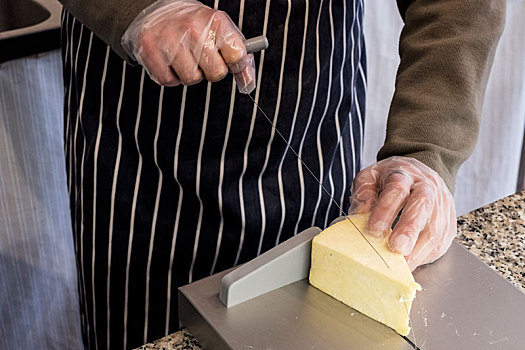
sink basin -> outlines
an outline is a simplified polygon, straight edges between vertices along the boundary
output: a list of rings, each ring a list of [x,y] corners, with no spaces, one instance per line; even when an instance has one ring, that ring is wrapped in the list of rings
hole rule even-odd
[[[0,4],[0,32],[4,32],[32,26],[43,22],[50,17],[51,13],[39,3],[33,2],[30,0],[19,0],[17,4],[12,1],[2,1]]]
[[[60,47],[60,26],[61,4],[56,0],[0,0],[0,62],[16,58],[56,49]]]

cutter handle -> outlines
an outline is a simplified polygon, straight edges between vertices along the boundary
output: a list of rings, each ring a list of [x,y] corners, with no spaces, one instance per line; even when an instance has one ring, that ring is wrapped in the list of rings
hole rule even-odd
[[[256,37],[251,38],[244,41],[244,44],[246,48],[248,54],[257,52],[268,48],[268,41],[266,37],[266,36],[261,35]]]

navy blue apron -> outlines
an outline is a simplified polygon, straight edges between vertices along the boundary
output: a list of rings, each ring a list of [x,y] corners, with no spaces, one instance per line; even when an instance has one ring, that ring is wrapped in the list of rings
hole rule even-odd
[[[340,214],[339,210],[257,109],[248,97],[237,92],[231,76],[212,84],[205,81],[190,87],[159,87],[141,67],[128,65],[99,38],[65,10],[62,19],[62,45],[65,91],[65,150],[72,221],[77,262],[84,343],[88,349],[109,348],[114,349],[133,348],[178,330],[177,287],[247,261],[312,225],[324,227]],[[366,63],[363,30],[363,1],[330,0],[298,1],[286,0],[225,1],[203,1],[208,5],[226,11],[247,37],[265,34],[271,44],[267,50],[256,54],[257,89],[251,94],[342,208],[348,209],[351,181],[359,169],[363,135],[366,75]]]

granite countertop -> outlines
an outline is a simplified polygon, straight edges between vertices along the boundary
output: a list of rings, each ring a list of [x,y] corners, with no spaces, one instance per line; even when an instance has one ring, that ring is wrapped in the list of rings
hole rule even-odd
[[[469,250],[492,268],[497,271],[518,288],[525,292],[525,191],[523,191],[506,197],[462,216],[458,217],[458,234],[455,240]],[[195,338],[187,330],[183,330],[138,348],[144,350],[162,349],[167,350],[202,350]]]

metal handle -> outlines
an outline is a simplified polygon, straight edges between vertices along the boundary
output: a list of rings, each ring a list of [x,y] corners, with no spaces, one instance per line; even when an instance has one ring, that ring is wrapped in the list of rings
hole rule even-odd
[[[244,44],[246,48],[248,54],[257,52],[265,49],[268,48],[268,41],[266,37],[262,35],[260,36],[255,37],[245,40]]]

